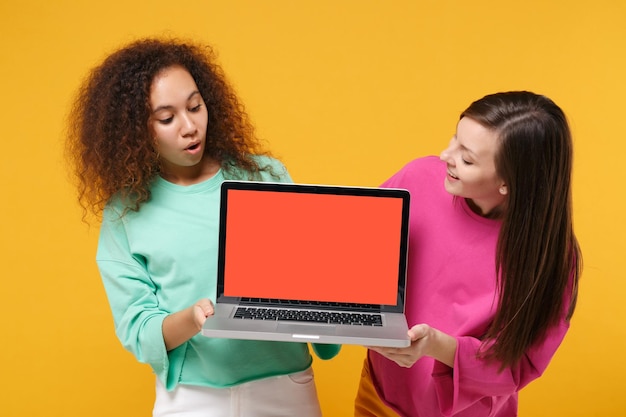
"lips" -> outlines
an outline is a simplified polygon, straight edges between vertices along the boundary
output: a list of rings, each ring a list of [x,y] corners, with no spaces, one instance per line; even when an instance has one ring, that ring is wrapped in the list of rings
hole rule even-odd
[[[457,180],[459,179],[456,175],[452,174],[453,173],[449,170],[447,170],[447,172],[448,176],[449,176],[454,179],[458,179]]]
[[[193,143],[186,148],[184,149],[187,150],[192,150],[192,151],[196,149],[200,146],[200,142],[195,142],[197,143]]]

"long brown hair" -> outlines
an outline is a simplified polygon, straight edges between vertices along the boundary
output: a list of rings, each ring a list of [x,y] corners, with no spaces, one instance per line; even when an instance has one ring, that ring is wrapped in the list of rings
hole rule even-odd
[[[158,154],[148,126],[150,112],[149,99],[151,85],[155,76],[164,69],[176,65],[181,66],[190,72],[207,106],[208,114],[205,154],[220,162],[226,171],[245,171],[253,175],[270,168],[259,166],[253,155],[269,155],[255,135],[253,127],[242,104],[227,81],[211,47],[172,39],[149,38],[136,41],[114,52],[89,73],[78,92],[69,115],[66,148],[66,155],[73,168],[79,194],[78,199],[84,210],[85,218],[90,213],[100,216],[105,205],[113,195],[119,193],[130,210],[139,210],[141,204],[150,199],[150,185],[160,169]]]
[[[571,134],[565,114],[553,101],[544,96],[524,91],[491,94],[471,104],[460,116],[472,119],[498,134],[498,149],[495,159],[497,173],[507,186],[508,198],[502,217],[502,225],[497,245],[496,261],[498,278],[498,305],[495,317],[484,339],[484,356],[499,361],[502,367],[518,363],[528,348],[543,338],[548,328],[557,324],[563,315],[569,320],[573,314],[577,297],[578,281],[581,270],[581,252],[572,226],[572,203],[571,182],[573,147]]]

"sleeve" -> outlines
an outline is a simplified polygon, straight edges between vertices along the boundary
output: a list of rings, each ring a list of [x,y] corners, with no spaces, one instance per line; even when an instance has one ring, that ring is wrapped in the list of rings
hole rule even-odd
[[[500,396],[504,400],[520,390],[534,380],[541,376],[562,342],[569,327],[569,322],[563,318],[559,324],[549,329],[544,339],[534,345],[529,349],[516,366],[506,368],[500,372],[499,363],[491,363],[477,357],[482,341],[472,337],[457,337],[458,345],[453,368],[436,361],[433,370],[432,374],[436,389],[440,409],[445,416],[453,415],[486,398],[490,398],[495,409]]]
[[[162,334],[162,323],[168,312],[160,310],[156,295],[156,286],[149,276],[144,262],[131,254],[123,220],[111,209],[105,209],[100,234],[96,259],[112,312],[116,334],[123,346],[135,356],[139,362],[149,364],[165,384],[168,374],[169,360]]]
[[[313,350],[318,357],[323,360],[328,360],[333,358],[338,355],[342,345],[332,344],[317,344],[313,343],[312,346]]]

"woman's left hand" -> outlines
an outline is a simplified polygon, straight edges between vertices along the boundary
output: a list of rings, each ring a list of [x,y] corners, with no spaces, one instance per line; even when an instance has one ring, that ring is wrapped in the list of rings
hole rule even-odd
[[[377,347],[368,347],[369,349],[378,353],[402,367],[412,367],[422,356],[429,356],[453,368],[455,353],[456,355],[457,342],[455,338],[425,324],[418,324],[409,329],[408,334],[411,341],[411,345],[405,348]]]

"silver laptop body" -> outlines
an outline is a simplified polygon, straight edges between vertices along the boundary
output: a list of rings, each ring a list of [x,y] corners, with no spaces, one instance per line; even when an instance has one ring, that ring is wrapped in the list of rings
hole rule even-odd
[[[222,184],[221,195],[217,286],[215,314],[207,319],[202,330],[203,336],[223,338],[401,347],[409,346],[407,322],[404,313],[410,196],[407,190],[321,185],[272,183],[244,181],[227,181]]]

